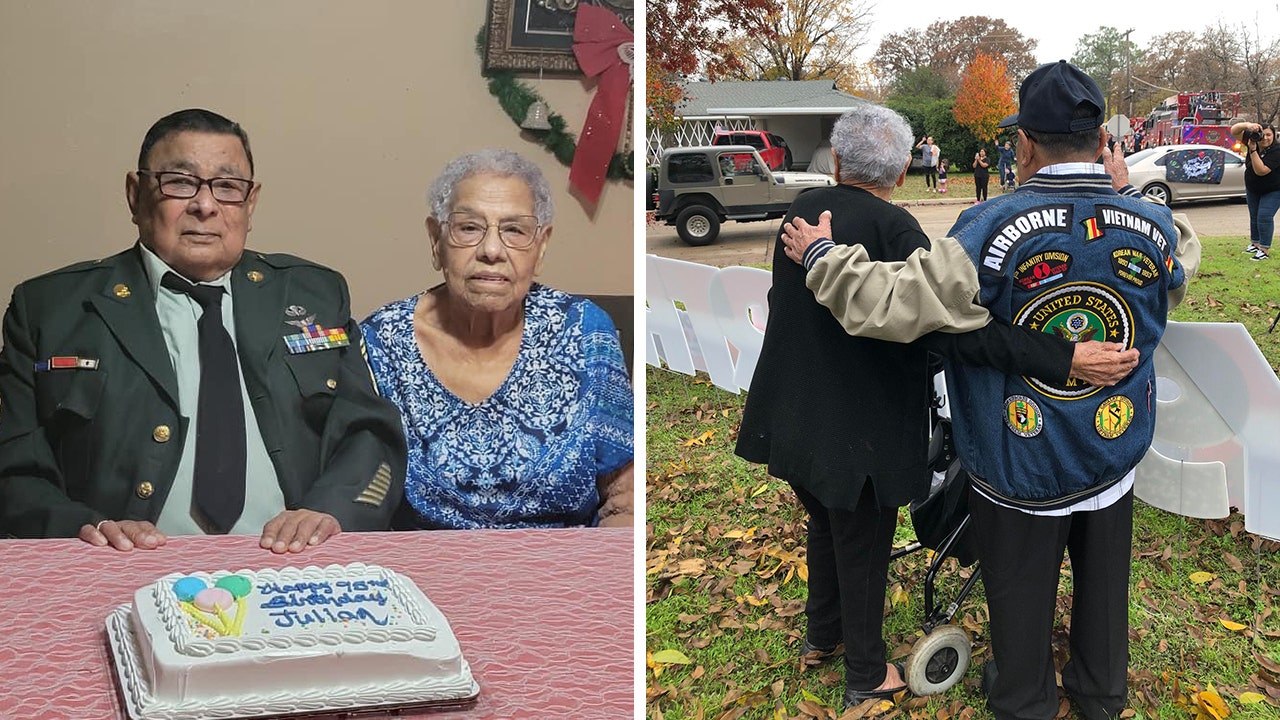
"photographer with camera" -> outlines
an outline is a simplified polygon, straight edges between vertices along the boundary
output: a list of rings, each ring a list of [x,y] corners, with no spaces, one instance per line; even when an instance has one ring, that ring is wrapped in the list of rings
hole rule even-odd
[[[1269,259],[1275,223],[1275,216],[1280,207],[1280,171],[1280,151],[1274,143],[1275,130],[1269,125],[1247,122],[1241,122],[1232,126],[1230,133],[1246,146],[1245,188],[1250,221],[1250,242],[1245,251],[1252,254],[1251,260],[1260,261]]]

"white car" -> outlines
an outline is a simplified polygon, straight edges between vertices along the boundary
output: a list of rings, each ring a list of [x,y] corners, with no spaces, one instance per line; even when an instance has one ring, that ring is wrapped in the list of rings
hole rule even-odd
[[[1206,145],[1169,145],[1146,149],[1124,158],[1129,170],[1129,182],[1145,194],[1166,204],[1190,200],[1240,198],[1245,197],[1244,176],[1244,158],[1232,151],[1218,146]]]

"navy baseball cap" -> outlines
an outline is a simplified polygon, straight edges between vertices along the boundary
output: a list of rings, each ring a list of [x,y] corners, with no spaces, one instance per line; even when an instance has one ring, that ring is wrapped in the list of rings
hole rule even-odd
[[[1100,127],[1104,122],[1103,114],[1105,103],[1100,87],[1088,74],[1064,60],[1040,66],[1026,77],[1019,90],[1019,112],[1009,116],[997,125],[1001,128],[1017,125],[1028,130],[1049,133],[1065,134]],[[1076,109],[1083,105],[1096,111],[1088,117],[1072,119]]]

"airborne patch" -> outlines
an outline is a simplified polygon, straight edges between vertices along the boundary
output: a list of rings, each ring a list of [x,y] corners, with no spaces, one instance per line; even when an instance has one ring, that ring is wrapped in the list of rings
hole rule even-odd
[[[1118,343],[1127,349],[1133,346],[1133,316],[1124,299],[1105,286],[1089,282],[1080,282],[1060,286],[1042,293],[1026,304],[1013,319],[1014,324],[1053,334],[1073,342],[1094,340]],[[1077,400],[1096,393],[1100,388],[1070,378],[1064,382],[1046,382],[1036,378],[1024,376],[1025,380],[1039,392],[1049,397],[1062,400]]]
[[[1048,232],[1070,233],[1074,207],[1069,204],[1055,204],[1035,207],[1019,213],[997,228],[984,244],[981,253],[981,269],[985,274],[1003,275],[1005,261],[1017,245],[1030,238]]]
[[[1043,427],[1043,417],[1039,407],[1031,398],[1021,395],[1014,395],[1006,398],[1006,410],[1004,419],[1006,424],[1012,432],[1021,437],[1028,438],[1038,435]]]
[[[1122,395],[1117,395],[1109,398],[1100,405],[1095,414],[1095,428],[1101,437],[1105,439],[1115,439],[1124,433],[1132,422],[1134,415],[1134,406],[1128,398]]]
[[[1111,263],[1115,276],[1140,288],[1144,288],[1156,282],[1159,277],[1159,267],[1154,260],[1144,253],[1134,248],[1122,248],[1111,252]]]
[[[1039,287],[1046,286],[1064,278],[1070,268],[1072,260],[1071,256],[1067,253],[1059,251],[1049,251],[1034,255],[1019,264],[1014,275],[1015,282],[1024,290],[1030,291]]]

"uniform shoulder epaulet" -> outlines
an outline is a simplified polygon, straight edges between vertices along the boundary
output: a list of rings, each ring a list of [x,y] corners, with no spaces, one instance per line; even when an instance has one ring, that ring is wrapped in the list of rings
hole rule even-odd
[[[33,280],[50,277],[80,273],[114,267],[116,262],[120,255],[118,254],[94,260],[81,261],[56,269],[31,278]]]
[[[266,253],[250,251],[253,257],[271,267],[278,269],[301,268],[312,268],[334,273],[338,272],[331,268],[287,253]]]

